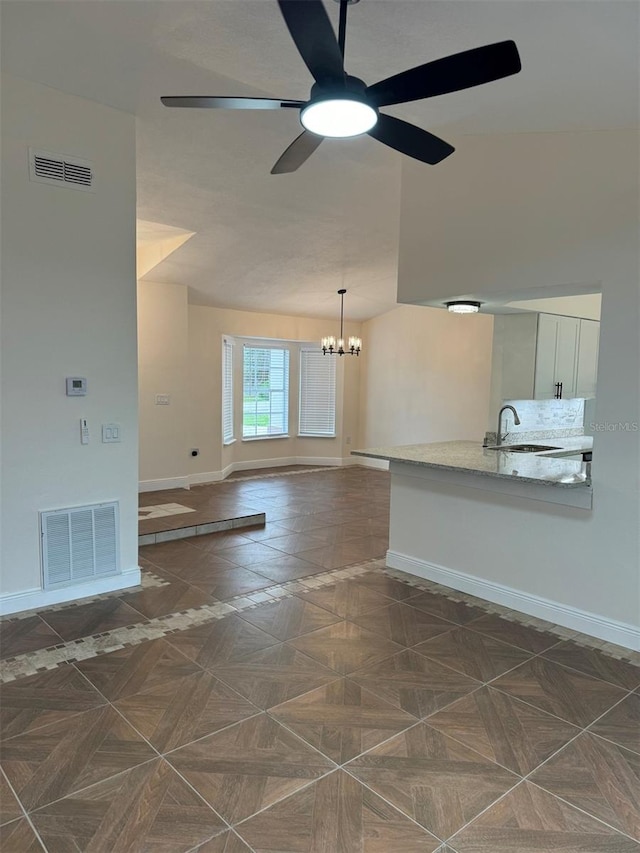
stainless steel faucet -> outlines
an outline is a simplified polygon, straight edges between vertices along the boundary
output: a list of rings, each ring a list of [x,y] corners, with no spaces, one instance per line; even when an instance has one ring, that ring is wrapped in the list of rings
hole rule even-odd
[[[502,434],[502,421],[503,413],[507,410],[511,410],[514,417],[514,424],[519,426],[521,422],[515,408],[511,405],[505,405],[499,410],[496,437],[496,446],[500,446],[502,442],[508,435],[508,433]]]

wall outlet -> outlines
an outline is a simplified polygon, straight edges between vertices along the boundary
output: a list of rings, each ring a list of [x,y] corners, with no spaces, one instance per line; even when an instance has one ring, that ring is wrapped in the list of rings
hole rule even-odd
[[[155,405],[170,405],[170,394],[155,394]]]

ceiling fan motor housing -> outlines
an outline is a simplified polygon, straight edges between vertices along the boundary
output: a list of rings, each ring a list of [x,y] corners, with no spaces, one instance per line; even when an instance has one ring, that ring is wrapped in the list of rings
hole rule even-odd
[[[373,106],[367,99],[367,85],[363,80],[354,76],[345,74],[343,82],[333,84],[329,86],[322,85],[318,82],[314,83],[311,89],[309,101],[310,103],[322,100],[337,99],[351,99],[361,101],[369,106]]]

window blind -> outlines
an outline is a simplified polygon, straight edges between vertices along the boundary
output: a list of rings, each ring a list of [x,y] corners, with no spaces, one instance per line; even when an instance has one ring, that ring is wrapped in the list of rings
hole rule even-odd
[[[286,435],[288,431],[289,382],[289,351],[285,348],[244,345],[243,352],[243,438]]]
[[[223,386],[222,399],[222,421],[223,443],[227,444],[232,442],[234,438],[233,405],[233,339],[226,337],[223,340],[223,369],[222,382]]]
[[[332,356],[325,356],[318,348],[301,348],[300,353],[299,425],[299,436],[325,436],[335,437],[336,381],[336,358]]]

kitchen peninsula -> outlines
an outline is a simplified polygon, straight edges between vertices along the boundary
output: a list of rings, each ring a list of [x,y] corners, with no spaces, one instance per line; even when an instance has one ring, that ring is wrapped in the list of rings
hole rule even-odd
[[[593,438],[586,436],[538,440],[531,444],[554,445],[555,450],[516,454],[506,444],[500,449],[487,449],[478,442],[462,441],[357,450],[352,455],[389,461],[391,478],[390,540],[386,565],[564,626],[609,639],[596,616],[563,604],[570,597],[564,568],[576,560],[576,546],[591,521],[593,491],[587,466],[580,455],[591,450]]]
[[[509,444],[504,444],[499,448],[482,446],[478,442],[458,441],[377,448],[352,451],[353,455],[387,460],[391,463],[401,463],[476,475],[503,478],[508,481],[528,482],[553,486],[569,487],[591,485],[585,467],[581,461],[570,458],[592,450],[593,440],[589,435],[569,438],[549,439],[554,449],[546,449],[549,445],[543,440],[529,442],[533,446],[540,446],[540,452],[518,453],[512,452]]]

